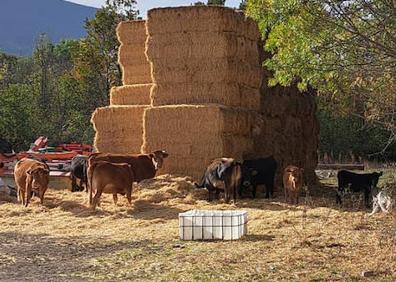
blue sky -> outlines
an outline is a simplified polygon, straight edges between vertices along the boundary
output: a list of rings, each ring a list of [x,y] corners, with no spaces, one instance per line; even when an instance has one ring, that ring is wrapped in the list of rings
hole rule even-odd
[[[145,17],[147,10],[153,8],[158,7],[181,6],[190,5],[190,4],[198,1],[199,0],[137,0],[138,4],[137,6],[140,11],[142,16]],[[95,7],[101,7],[105,2],[105,0],[68,0],[66,1],[78,3],[83,5]],[[238,7],[241,0],[226,0],[226,5],[232,7]],[[206,2],[206,0],[204,1],[200,0],[200,1],[205,2]]]

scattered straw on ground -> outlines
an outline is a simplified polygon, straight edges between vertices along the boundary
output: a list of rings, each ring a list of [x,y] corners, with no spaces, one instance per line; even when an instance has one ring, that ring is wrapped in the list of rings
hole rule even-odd
[[[359,207],[346,206],[342,209],[335,207],[333,190],[320,196],[303,198],[300,206],[287,205],[280,196],[275,201],[242,199],[235,205],[227,205],[222,202],[207,203],[207,191],[195,188],[190,178],[165,175],[134,186],[132,207],[128,207],[125,198],[120,199],[118,206],[113,205],[111,195],[104,195],[101,206],[95,213],[87,208],[87,196],[85,192],[72,193],[67,190],[49,190],[46,195],[45,205],[41,206],[36,198],[27,209],[15,203],[0,202],[0,281],[86,281],[90,280],[113,281],[174,281],[230,281],[273,280],[316,281],[339,281],[364,279],[360,276],[362,271],[374,271],[373,279],[388,281],[396,280],[396,214],[378,214],[372,217],[367,216],[368,212]],[[243,209],[249,213],[248,234],[241,240],[229,242],[224,241],[206,242],[180,241],[178,237],[178,213],[194,208],[207,209]]]

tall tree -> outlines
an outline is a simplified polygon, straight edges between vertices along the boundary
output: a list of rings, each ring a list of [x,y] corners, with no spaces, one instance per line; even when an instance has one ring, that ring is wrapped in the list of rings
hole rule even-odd
[[[367,121],[375,123],[388,130],[390,134],[389,145],[396,140],[396,14],[396,1],[382,0],[324,0],[314,0],[310,1],[300,0],[248,0],[247,13],[258,21],[264,38],[266,39],[265,48],[271,55],[264,65],[274,72],[274,76],[268,83],[273,84],[289,85],[297,78],[301,79],[300,87],[304,88],[309,83],[319,89],[321,94],[329,96],[325,103],[331,103],[341,111],[362,117]]]

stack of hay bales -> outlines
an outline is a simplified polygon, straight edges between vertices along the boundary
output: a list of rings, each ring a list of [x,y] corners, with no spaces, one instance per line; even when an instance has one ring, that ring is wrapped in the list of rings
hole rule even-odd
[[[253,151],[252,129],[254,117],[260,108],[260,89],[262,78],[258,47],[260,36],[257,26],[252,20],[231,9],[216,7],[182,7],[180,8],[164,8],[150,10],[148,14],[147,29],[148,34],[146,54],[151,63],[154,86],[151,90],[151,108],[146,108],[144,120],[144,140],[143,151],[148,152],[158,149],[166,149],[170,154],[162,173],[184,174],[199,178],[210,161],[216,158],[226,156],[242,160],[244,155]]]
[[[273,155],[277,161],[279,170],[276,178],[278,187],[282,185],[282,172],[285,167],[292,164],[304,168],[304,175],[308,184],[312,184],[316,183],[315,169],[317,165],[317,151],[319,140],[319,124],[316,115],[315,93],[312,90],[301,93],[295,85],[290,87],[275,86],[270,88],[264,85],[262,93],[263,96],[261,109],[260,128],[259,134],[255,139],[255,155],[266,156]]]
[[[149,11],[147,21],[122,22],[116,30],[120,41],[119,60],[123,73],[123,86],[111,89],[110,107],[96,109],[92,119],[96,131],[95,146],[99,152],[126,153],[146,153],[162,149],[170,152],[160,173],[188,175],[198,179],[211,160],[220,157],[233,157],[239,160],[273,155],[278,163],[278,186],[285,166],[293,164],[304,168],[309,181],[314,179],[314,172],[317,162],[318,135],[319,127],[315,116],[316,108],[313,95],[309,93],[300,94],[296,87],[267,87],[267,82],[272,73],[260,67],[266,55],[262,51],[262,44],[257,24],[243,14],[224,7],[192,6],[186,7],[154,9]]]
[[[127,21],[119,24],[117,31],[118,40],[120,41],[119,53],[118,57],[122,72],[122,76],[123,86],[117,87],[112,87],[110,95],[110,106],[96,109],[92,117],[92,121],[96,132],[94,144],[96,150],[100,152],[123,153],[140,153],[143,142],[143,119],[144,109],[150,105],[150,90],[152,86],[152,82],[150,70],[150,64],[145,54],[146,28],[145,21]]]

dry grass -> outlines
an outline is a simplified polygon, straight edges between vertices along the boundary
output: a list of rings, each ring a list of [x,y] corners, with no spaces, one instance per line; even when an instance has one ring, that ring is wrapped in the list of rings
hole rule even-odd
[[[110,195],[104,195],[101,207],[95,213],[87,208],[86,193],[72,193],[66,190],[49,190],[46,195],[45,206],[40,206],[36,198],[28,209],[14,203],[0,202],[0,243],[0,281],[85,281],[89,280],[112,281],[193,281],[250,281],[254,280],[267,281],[285,280],[290,281],[360,281],[362,271],[373,270],[375,281],[393,281],[396,277],[396,216],[380,214],[367,218],[367,211],[350,208],[339,209],[334,204],[334,192],[328,186],[321,194],[317,191],[311,196],[302,199],[303,204],[296,206],[286,205],[280,195],[273,203],[263,199],[238,201],[236,205],[229,206],[221,202],[208,203],[206,191],[194,188],[190,178],[161,176],[154,180],[147,180],[134,188],[134,199],[131,207],[126,207],[126,199],[121,199],[118,206],[114,206]],[[194,208],[215,209],[247,209],[249,217],[248,235],[241,240],[230,242],[188,242],[178,240],[178,213]]]

